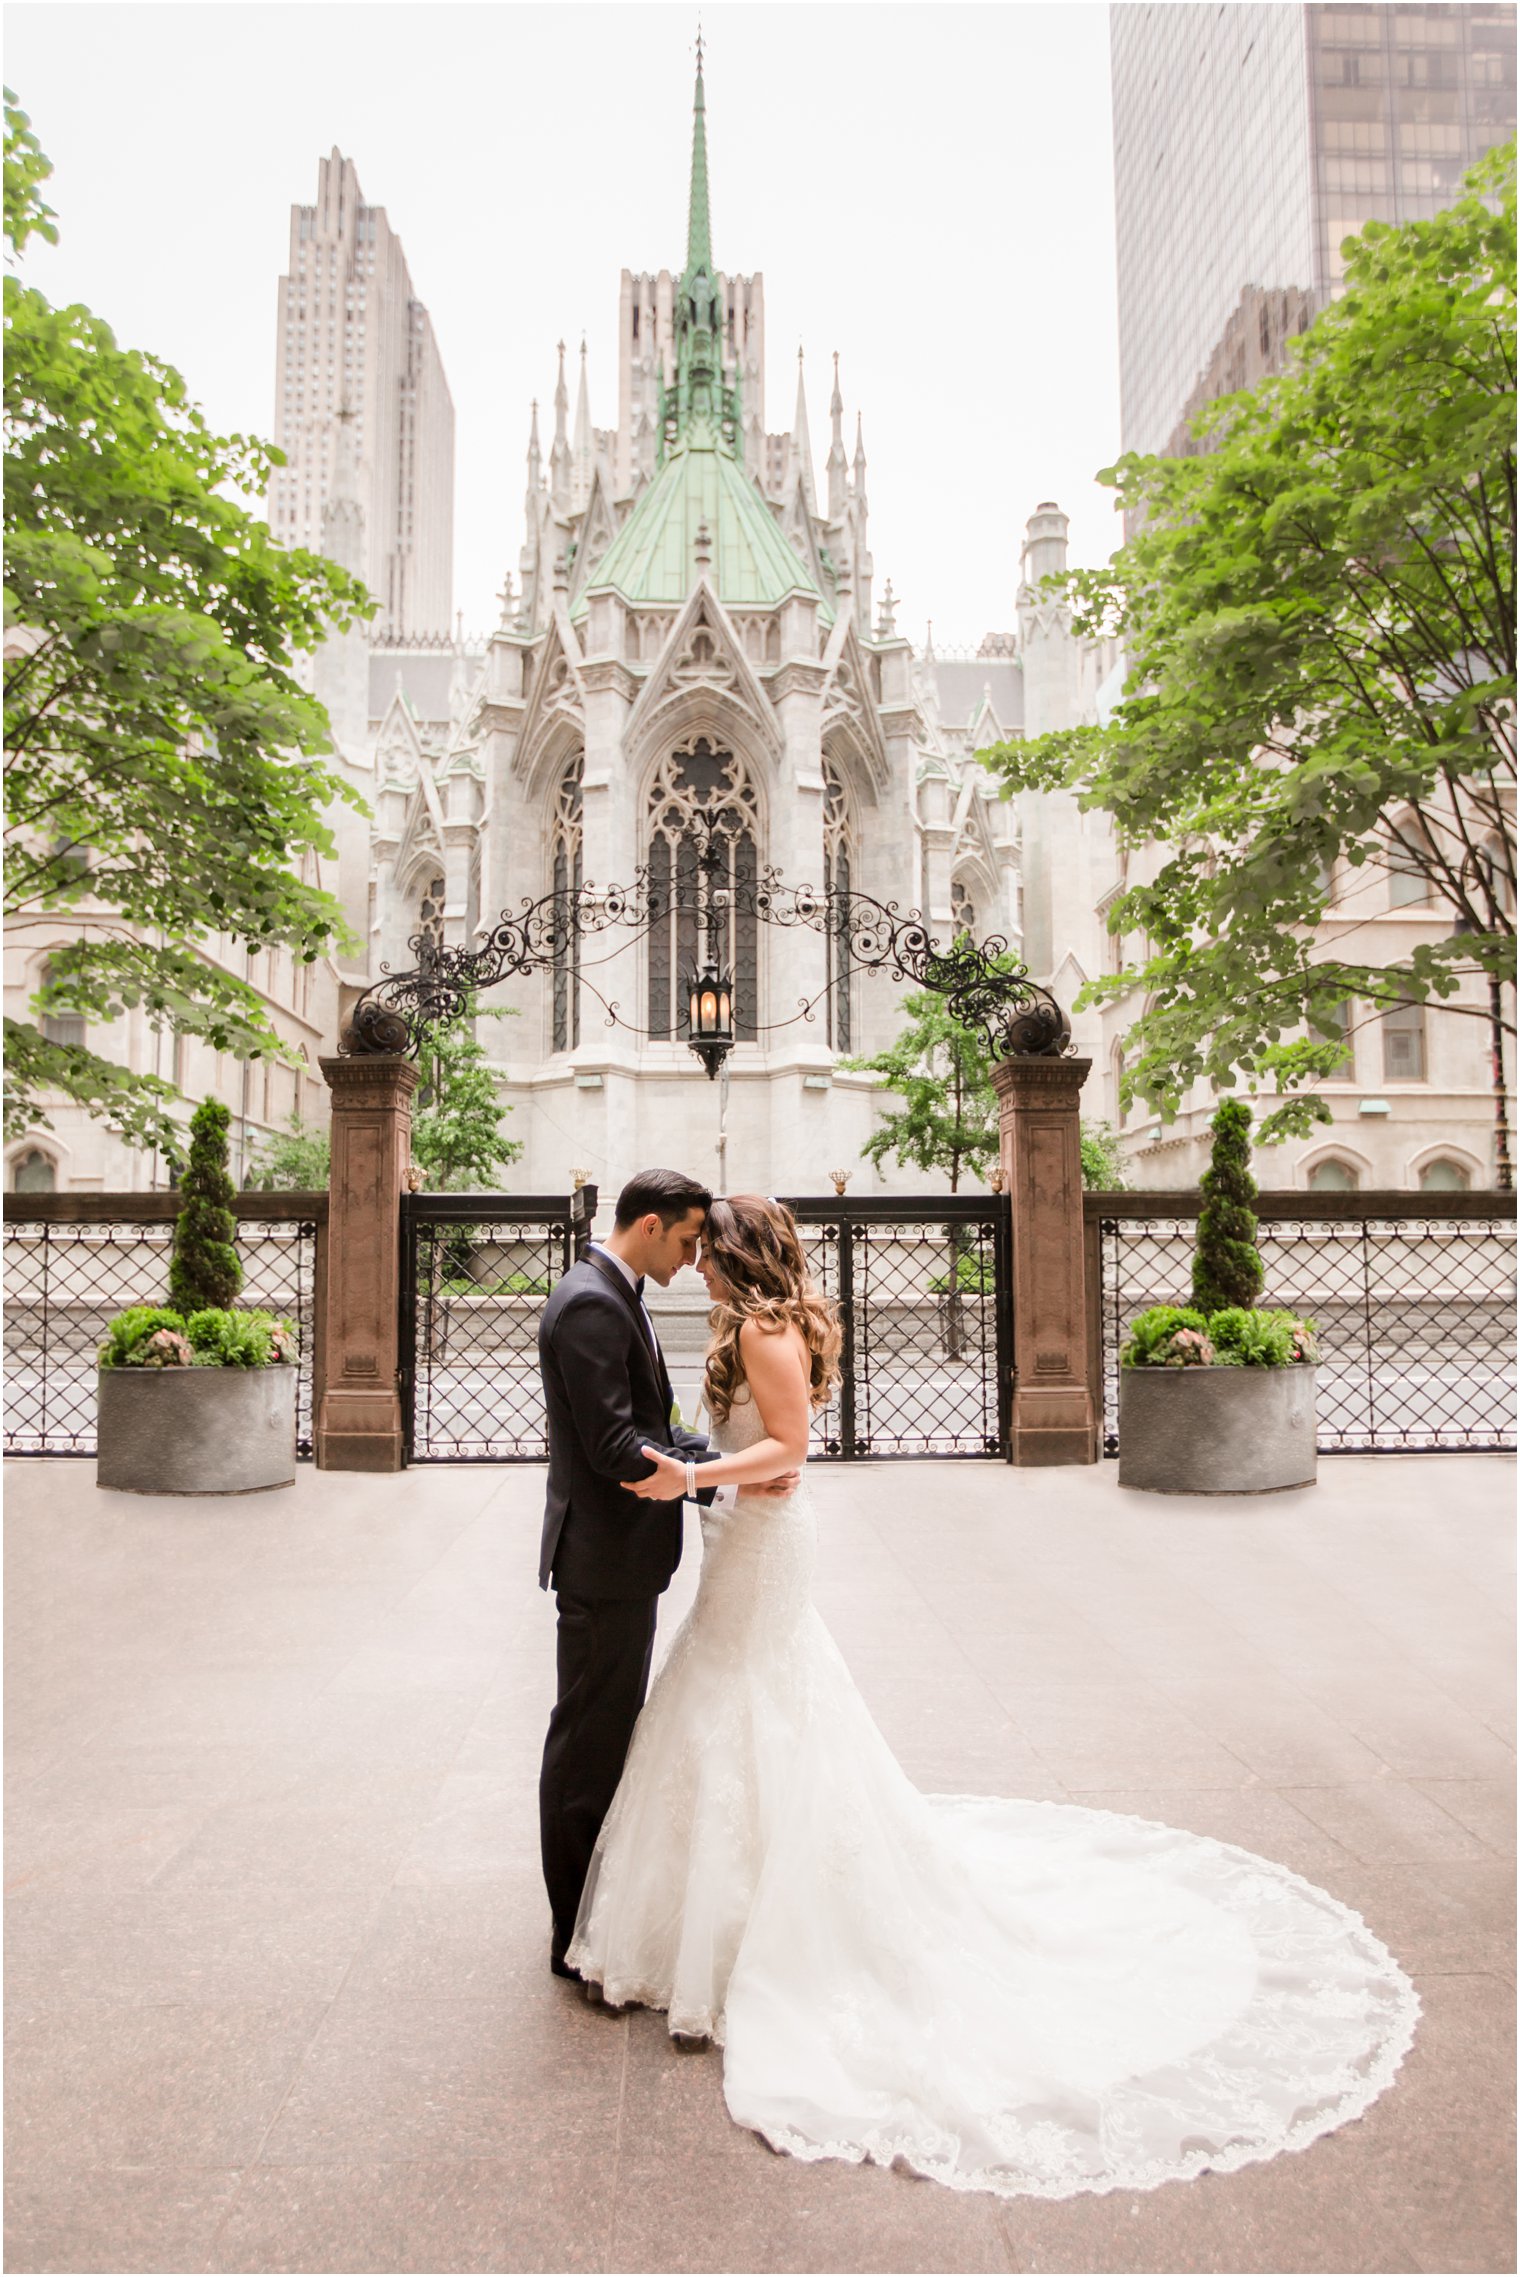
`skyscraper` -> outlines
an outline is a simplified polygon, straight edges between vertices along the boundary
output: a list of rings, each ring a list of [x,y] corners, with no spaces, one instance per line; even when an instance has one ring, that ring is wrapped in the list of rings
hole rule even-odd
[[[335,149],[320,164],[316,203],[291,207],[289,273],[280,280],[275,435],[288,463],[276,472],[269,493],[270,526],[281,543],[323,550],[323,512],[333,488],[340,414],[350,411],[364,533],[361,574],[380,606],[373,630],[390,635],[444,634],[451,626],[455,412],[428,311],[416,296],[400,240],[390,227],[384,208],[365,204],[354,163]]]
[[[1120,0],[1110,9],[1123,448],[1145,452],[1187,449],[1187,422],[1202,405],[1283,366],[1286,345],[1341,288],[1341,243],[1374,219],[1397,223],[1432,216],[1457,195],[1463,175],[1484,151],[1514,134],[1516,119],[1515,8],[1504,0],[1440,0],[1440,4],[1285,5],[1282,0],[1241,0],[1235,5]]]

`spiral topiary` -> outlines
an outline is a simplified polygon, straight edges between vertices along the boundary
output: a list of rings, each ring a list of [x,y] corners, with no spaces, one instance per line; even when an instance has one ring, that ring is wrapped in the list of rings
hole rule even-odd
[[[1255,1242],[1258,1221],[1251,1206],[1259,1191],[1250,1171],[1250,1109],[1236,1099],[1223,1100],[1212,1120],[1212,1164],[1201,1180],[1203,1199],[1192,1278],[1193,1304],[1210,1316],[1224,1308],[1253,1308],[1264,1284],[1264,1270]]]
[[[219,1101],[207,1098],[192,1116],[188,1168],[180,1189],[185,1202],[177,1218],[174,1248],[168,1276],[171,1304],[183,1314],[231,1306],[244,1280],[235,1245],[234,1186],[227,1168],[229,1109]]]

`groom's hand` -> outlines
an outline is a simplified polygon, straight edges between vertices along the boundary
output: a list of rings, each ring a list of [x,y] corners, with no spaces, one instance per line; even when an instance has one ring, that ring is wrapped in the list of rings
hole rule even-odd
[[[755,1494],[777,1496],[786,1496],[796,1491],[801,1479],[801,1470],[793,1469],[782,1474],[775,1479],[750,1487],[745,1491]]]
[[[645,1443],[639,1451],[656,1467],[651,1475],[641,1480],[621,1482],[625,1490],[642,1499],[671,1500],[684,1497],[686,1490],[686,1464]]]

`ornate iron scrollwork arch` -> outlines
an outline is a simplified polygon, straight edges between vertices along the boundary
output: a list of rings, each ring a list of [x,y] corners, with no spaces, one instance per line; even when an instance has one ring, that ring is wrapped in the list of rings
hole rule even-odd
[[[524,901],[516,912],[505,911],[475,949],[452,947],[420,932],[409,944],[417,965],[403,974],[386,972],[359,998],[340,1048],[348,1053],[417,1052],[430,1028],[461,1016],[472,996],[516,975],[561,968],[572,955],[584,986],[588,968],[621,952],[669,918],[673,903],[704,929],[711,918],[747,917],[760,924],[803,928],[824,935],[834,948],[829,982],[785,1021],[773,1022],[759,1034],[814,1016],[816,1007],[850,970],[877,971],[943,995],[953,1016],[981,1033],[994,1056],[1059,1056],[1070,1050],[1070,1022],[1054,996],[1009,955],[1007,941],[996,936],[979,943],[963,935],[941,946],[921,912],[851,890],[788,885],[773,865],[751,874],[729,862],[723,817],[713,816],[708,854],[693,873],[652,884],[647,864],[636,869],[632,885],[582,885]],[[622,936],[601,960],[586,954],[586,943],[617,933]],[[629,1024],[605,997],[609,1025]]]

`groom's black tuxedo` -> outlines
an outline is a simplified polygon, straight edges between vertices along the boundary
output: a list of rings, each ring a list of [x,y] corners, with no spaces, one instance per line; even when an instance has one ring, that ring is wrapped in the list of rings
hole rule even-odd
[[[569,1940],[595,1843],[616,1789],[648,1683],[658,1602],[681,1555],[683,1503],[632,1497],[622,1485],[650,1475],[643,1442],[698,1462],[715,1459],[705,1440],[670,1423],[671,1391],[666,1367],[636,1291],[613,1260],[593,1249],[560,1280],[540,1316],[539,1355],[547,1413],[550,1462],[540,1564],[540,1586],[556,1589],[558,1694],[546,1741],[540,1785],[541,1853],[553,1920],[551,1953],[558,1966]]]
[[[714,1459],[705,1439],[671,1424],[672,1387],[637,1293],[612,1260],[592,1250],[559,1280],[540,1317],[539,1354],[548,1421],[549,1475],[540,1562],[540,1585],[595,1598],[645,1598],[663,1591],[680,1560],[683,1504],[631,1497],[622,1484],[646,1478],[652,1468],[639,1449],[644,1442],[697,1462]]]

